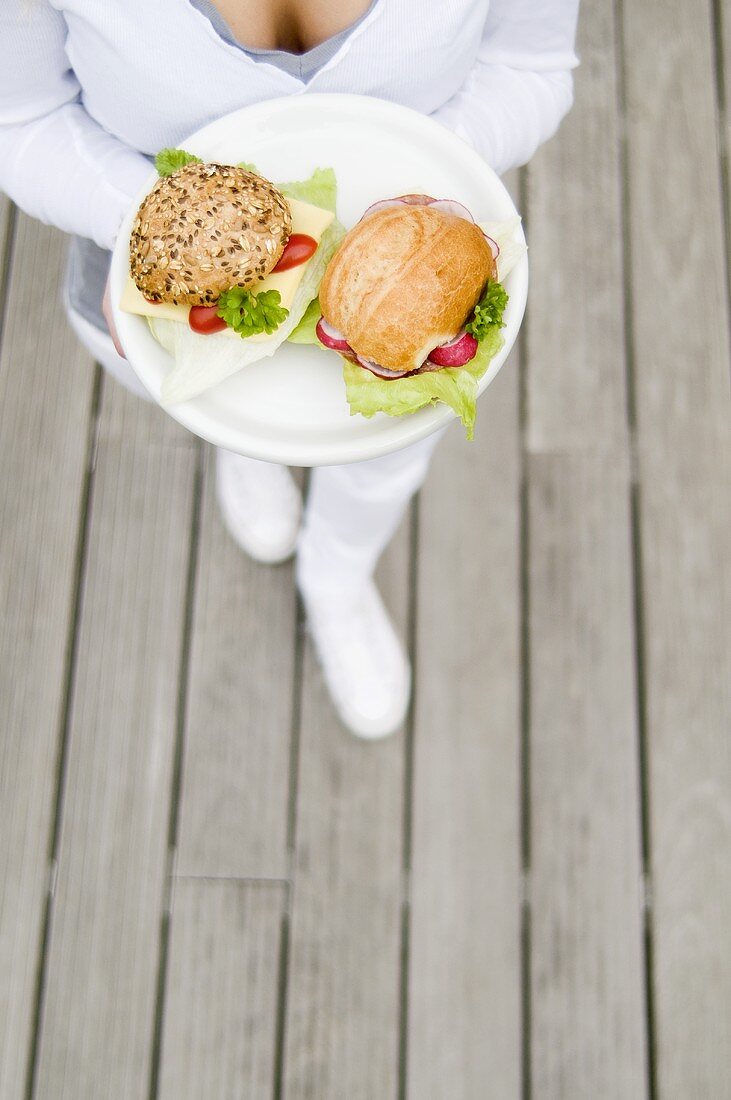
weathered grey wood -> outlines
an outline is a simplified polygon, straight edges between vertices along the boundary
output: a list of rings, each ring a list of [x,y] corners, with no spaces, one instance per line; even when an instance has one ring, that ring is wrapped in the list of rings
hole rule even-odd
[[[720,55],[720,70],[718,82],[723,97],[719,103],[720,139],[720,152],[725,172],[725,183],[727,188],[731,188],[731,13],[727,5],[720,0],[716,0],[713,10],[718,12],[718,20],[715,30],[717,37],[715,44],[716,57]],[[727,204],[727,216],[731,218],[731,194],[728,190],[725,197]],[[731,248],[731,242],[727,236],[726,246]],[[727,266],[731,261],[727,254]]]
[[[528,320],[527,411],[527,515],[530,784],[530,953],[531,1073],[533,1094],[542,1098],[644,1097],[647,1087],[638,722],[634,660],[635,640],[621,244],[622,231],[615,9],[610,0],[583,7],[578,46],[582,64],[576,75],[576,105],[557,136],[527,168],[533,292]]]
[[[6,256],[6,251],[10,245],[11,221],[15,212],[14,207],[6,196],[0,191],[0,264],[1,266]],[[0,300],[4,304],[7,299],[7,286],[10,274],[10,263],[5,271],[0,267]],[[0,330],[0,339],[2,334]]]
[[[521,904],[519,755],[520,751],[520,649],[518,360],[514,354],[480,402],[475,442],[465,443],[460,425],[454,425],[436,453],[420,502],[412,867],[409,965],[408,1096],[415,1100],[448,1096],[452,1100],[481,1100],[488,1095],[513,1100],[521,1096]]]
[[[292,926],[286,1020],[285,1093],[287,1100],[342,1100],[378,1100],[396,1095],[398,1051],[400,919],[402,894],[403,733],[376,743],[359,740],[343,729],[333,712],[308,640],[305,648]],[[402,632],[405,628],[408,583],[407,520],[383,559],[379,573],[380,588]]]
[[[172,769],[191,524],[193,474],[196,450],[188,446],[181,428],[110,381],[105,386],[93,491],[88,555],[79,628],[78,657],[72,705],[56,893],[53,908],[39,1046],[36,1096],[95,1100],[146,1096],[150,1069],[162,909],[164,904]]]
[[[657,1074],[659,1096],[731,1096],[731,754],[729,750],[731,653],[728,561],[731,556],[728,324],[716,131],[710,4],[650,1],[624,7],[624,43],[627,80],[629,180],[642,577],[644,604],[644,672],[649,766]]]
[[[186,875],[284,876],[288,875],[287,822],[296,608],[291,564],[272,567],[255,563],[236,545],[222,523],[215,497],[215,466],[213,452],[209,450],[208,475],[205,481],[200,562],[193,627],[177,871]]]
[[[92,364],[67,327],[57,293],[64,246],[62,235],[19,215],[0,369],[0,701],[0,1096],[12,1100],[22,1098],[33,1019],[37,970],[49,876],[49,852],[53,815],[60,726],[63,712],[69,620],[73,605],[77,543],[80,527],[94,375]],[[3,255],[6,202],[0,198],[0,251]],[[40,312],[35,305],[40,299],[47,307]]]
[[[531,975],[532,1090],[540,1098],[642,1097],[646,1096],[646,1057],[641,910],[641,882],[635,692],[631,630],[629,515],[626,466],[619,457],[586,452],[569,455],[540,455],[529,458],[530,571]]]
[[[619,164],[612,4],[583,5],[575,108],[559,134],[529,168],[529,238],[533,279],[527,332],[528,716],[530,721],[530,1064],[533,1097],[647,1096],[639,860],[640,779],[633,666],[629,458],[625,413]],[[643,669],[648,789],[658,1099],[731,1096],[731,761],[728,752],[728,321],[724,279],[710,4],[624,4]],[[195,445],[158,410],[144,409],[107,385],[94,494],[68,757],[60,859],[51,924],[35,1098],[148,1097]],[[477,443],[467,447],[455,429],[439,453],[421,504],[406,1090],[412,1100],[520,1095],[517,619],[512,617],[516,573],[515,375],[508,366],[481,404]],[[33,1022],[94,376],[67,329],[56,297],[61,241],[54,233],[21,217],[0,363],[0,1094],[21,1100]],[[403,737],[370,746],[338,727],[307,645],[285,1044],[286,1098],[396,1097],[398,1046],[403,791],[406,784]],[[191,875],[285,875],[293,605],[290,567],[270,571],[247,562],[229,541],[216,514],[209,469],[203,503],[177,870]],[[284,885],[178,878],[168,962],[163,1025],[161,1095],[274,1095],[278,968]],[[731,87],[731,18],[716,2],[727,90]],[[406,544],[387,568],[403,616]],[[39,328],[26,324],[29,301],[52,303]],[[8,202],[0,197],[0,256]]]
[[[266,1098],[274,1096],[275,1051],[282,917],[287,891],[284,883],[255,884],[227,879],[175,878],[160,1075],[159,1100],[228,1100],[232,1098]]]
[[[575,74],[575,104],[556,137],[540,149],[527,169],[529,238],[531,269],[530,308],[533,323],[527,324],[527,447],[532,451],[623,445],[627,438],[624,351],[620,195],[615,36],[611,0],[598,0],[581,8],[577,49],[582,62]]]

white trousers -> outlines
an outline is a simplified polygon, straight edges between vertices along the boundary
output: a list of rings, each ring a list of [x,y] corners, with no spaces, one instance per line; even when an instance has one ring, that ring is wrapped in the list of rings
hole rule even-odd
[[[400,450],[375,459],[337,466],[314,467],[297,552],[297,579],[310,594],[336,592],[363,582],[371,576],[380,555],[397,528],[410,499],[424,481],[432,453],[446,429],[441,429],[426,438]],[[81,341],[103,368],[130,391],[146,399],[152,400],[127,361],[118,355],[108,334],[102,332],[71,308],[66,302],[69,323]]]

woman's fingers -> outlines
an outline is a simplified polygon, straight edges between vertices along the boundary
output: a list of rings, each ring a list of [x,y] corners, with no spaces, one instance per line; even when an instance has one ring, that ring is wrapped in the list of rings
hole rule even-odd
[[[116,350],[121,357],[126,359],[126,355],[121,345],[114,321],[113,316],[111,302],[110,280],[108,276],[105,287],[102,304],[104,316]]]

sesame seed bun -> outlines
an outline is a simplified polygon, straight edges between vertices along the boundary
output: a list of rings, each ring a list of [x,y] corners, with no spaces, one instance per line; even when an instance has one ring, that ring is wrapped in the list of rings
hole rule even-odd
[[[418,369],[435,347],[450,340],[457,334],[476,305],[488,279],[496,277],[496,267],[489,244],[479,227],[466,219],[423,205],[406,204],[374,211],[349,231],[327,268],[320,287],[320,302],[324,319],[342,333],[356,353],[394,371]]]
[[[223,291],[233,286],[250,287],[264,279],[279,260],[291,232],[291,212],[286,199],[276,187],[261,176],[237,167],[212,163],[191,163],[158,181],[140,206],[132,230],[130,242],[130,267],[132,279],[143,294],[152,301],[196,305],[214,304]]]

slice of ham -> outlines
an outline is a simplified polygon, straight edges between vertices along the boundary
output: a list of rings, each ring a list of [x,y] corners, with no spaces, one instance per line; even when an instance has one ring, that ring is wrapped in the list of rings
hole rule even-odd
[[[356,358],[359,364],[375,375],[384,379],[391,380],[403,377],[414,372],[406,370],[393,370],[383,367],[374,361],[356,354]]]
[[[454,339],[435,349],[431,352],[429,358],[418,368],[410,370],[393,370],[384,367],[372,360],[356,355],[356,360],[364,367],[380,378],[391,380],[436,370],[449,366],[462,366],[473,359],[478,349],[478,343],[475,338],[463,330]],[[436,362],[434,357],[436,352]]]

